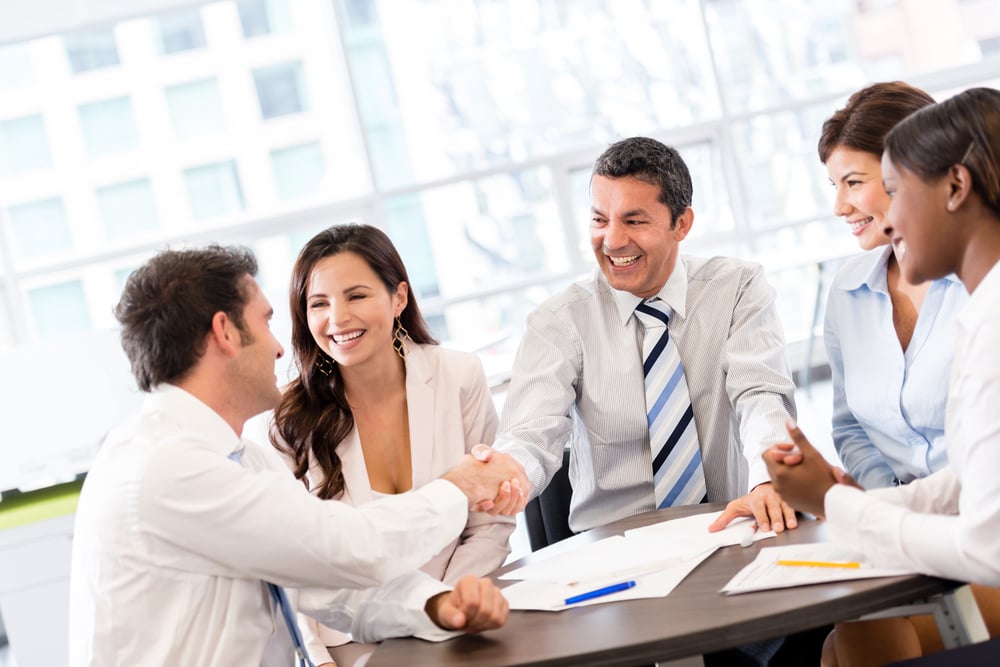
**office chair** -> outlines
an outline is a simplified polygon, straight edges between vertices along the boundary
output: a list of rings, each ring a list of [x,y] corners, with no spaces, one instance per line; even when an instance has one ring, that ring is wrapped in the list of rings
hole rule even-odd
[[[1000,637],[967,646],[952,648],[925,656],[892,663],[888,667],[949,667],[961,665],[963,667],[995,667],[1000,664]]]
[[[568,524],[568,519],[572,489],[569,479],[570,450],[566,448],[563,454],[563,463],[546,488],[540,495],[528,503],[524,511],[530,546],[535,551],[574,535]]]

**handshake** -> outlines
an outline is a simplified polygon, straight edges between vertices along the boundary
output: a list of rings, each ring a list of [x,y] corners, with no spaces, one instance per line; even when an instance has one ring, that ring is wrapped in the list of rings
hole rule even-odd
[[[470,511],[478,511],[487,512],[493,515],[513,515],[524,509],[530,495],[530,485],[523,467],[510,455],[497,451],[486,445],[480,444],[473,447],[470,454],[466,454],[458,464],[441,477],[455,484],[468,498]]]

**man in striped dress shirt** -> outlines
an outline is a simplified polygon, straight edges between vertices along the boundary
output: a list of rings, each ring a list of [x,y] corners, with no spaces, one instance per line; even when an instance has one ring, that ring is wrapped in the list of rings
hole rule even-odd
[[[696,432],[695,455],[699,452],[708,502],[732,501],[713,527],[719,529],[737,516],[754,516],[761,530],[795,528],[795,513],[772,489],[761,455],[769,446],[786,440],[785,421],[795,415],[792,381],[773,292],[760,265],[726,257],[698,258],[679,254],[679,244],[693,227],[692,188],[689,171],[677,151],[651,138],[624,139],[608,148],[596,161],[591,180],[591,240],[599,270],[546,301],[529,315],[525,335],[515,359],[496,446],[524,464],[535,496],[543,490],[562,464],[563,448],[571,447],[570,479],[573,489],[569,524],[577,532],[665,505],[654,494],[653,461],[646,403],[643,342],[645,327],[636,312],[638,306],[655,300],[669,312],[668,332],[680,358]]]

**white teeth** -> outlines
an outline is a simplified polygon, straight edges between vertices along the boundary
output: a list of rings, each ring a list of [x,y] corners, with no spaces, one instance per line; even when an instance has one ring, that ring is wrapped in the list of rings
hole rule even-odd
[[[906,245],[905,241],[899,241],[895,247],[895,251],[897,259],[901,261],[906,253]]]
[[[857,232],[860,229],[865,225],[871,222],[873,219],[871,216],[862,220],[852,223],[851,224],[851,228],[853,232]]]
[[[640,256],[621,257],[617,257],[609,256],[609,258],[614,265],[620,267],[628,265],[635,262]]]
[[[360,330],[342,335],[333,335],[334,341],[338,344],[343,344],[358,338],[364,334],[364,330]]]

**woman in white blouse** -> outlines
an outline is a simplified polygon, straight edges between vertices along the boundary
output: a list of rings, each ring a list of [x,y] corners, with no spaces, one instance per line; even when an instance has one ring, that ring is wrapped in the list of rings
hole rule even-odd
[[[498,420],[481,363],[474,355],[441,348],[432,337],[409,288],[410,281],[396,248],[382,231],[367,225],[337,225],[317,234],[303,247],[293,269],[290,288],[292,345],[300,375],[286,389],[272,421],[271,441],[285,456],[295,474],[317,496],[359,505],[385,495],[404,493],[434,480],[479,443],[493,444]],[[509,553],[508,539],[514,527],[513,518],[473,512],[462,536],[421,568],[449,584],[470,573],[484,575],[501,564]],[[350,637],[300,617],[310,656],[317,665],[329,664],[339,651],[326,648],[348,643]],[[346,667],[356,650],[351,646],[340,649],[341,667]]]

